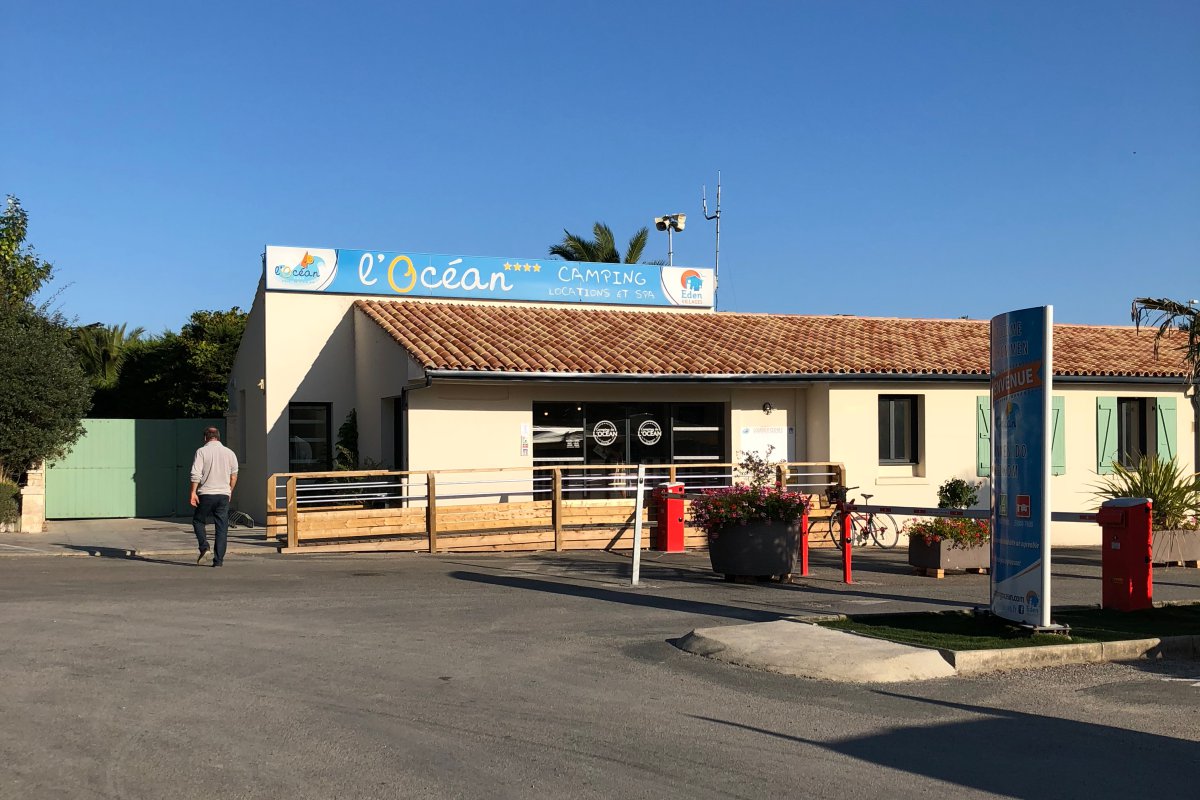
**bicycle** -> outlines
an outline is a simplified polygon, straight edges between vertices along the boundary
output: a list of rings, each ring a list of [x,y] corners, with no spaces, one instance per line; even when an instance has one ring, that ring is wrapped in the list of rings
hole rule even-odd
[[[836,512],[827,519],[815,521],[811,531],[816,535],[826,534],[839,550],[843,548],[843,534],[839,520],[842,508],[849,513],[850,538],[852,546],[861,546],[873,541],[879,548],[890,549],[899,542],[899,527],[891,514],[871,512],[856,512],[855,501],[846,499],[848,491],[860,487],[833,487],[826,492]],[[865,504],[869,502],[873,494],[861,494]]]

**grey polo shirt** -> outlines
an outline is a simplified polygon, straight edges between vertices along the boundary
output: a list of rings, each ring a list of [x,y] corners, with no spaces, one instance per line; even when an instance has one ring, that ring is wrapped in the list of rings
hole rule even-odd
[[[231,495],[230,477],[238,473],[238,461],[233,451],[225,446],[218,440],[212,440],[197,449],[191,470],[190,480],[198,485],[196,494],[216,494]]]

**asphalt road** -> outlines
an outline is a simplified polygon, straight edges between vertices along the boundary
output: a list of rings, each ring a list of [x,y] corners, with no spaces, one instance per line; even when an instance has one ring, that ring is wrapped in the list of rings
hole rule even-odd
[[[1200,664],[1191,662],[1092,665],[881,687],[815,682],[756,672],[682,653],[668,642],[694,628],[761,620],[842,604],[920,605],[906,583],[888,590],[888,575],[859,573],[882,600],[817,581],[810,592],[721,583],[701,570],[647,566],[645,587],[625,586],[628,564],[615,556],[263,556],[232,559],[221,569],[199,568],[180,556],[144,560],[39,557],[0,559],[0,798],[363,798],[780,797],[1079,798],[1193,795],[1200,744]],[[926,583],[926,602],[943,607],[979,593],[979,575]]]

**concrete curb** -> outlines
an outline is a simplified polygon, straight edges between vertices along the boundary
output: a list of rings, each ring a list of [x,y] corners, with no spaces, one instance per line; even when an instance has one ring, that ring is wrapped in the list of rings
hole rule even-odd
[[[694,630],[672,643],[684,651],[733,664],[787,675],[851,683],[886,683],[952,677],[956,672],[938,651],[850,634],[817,626],[806,619],[787,619],[779,621]]]
[[[958,676],[973,676],[1005,671],[1066,665],[1167,658],[1200,660],[1200,635],[1114,641],[1110,642],[1035,646],[986,650],[955,651],[902,644],[871,636],[821,627],[814,622],[840,618],[838,614],[694,630],[672,643],[684,651],[732,664],[798,677],[812,678],[849,683],[886,683]]]
[[[963,676],[976,675],[1008,670],[1064,665],[1161,658],[1200,659],[1200,636],[1177,636],[1096,643],[1037,646],[988,650],[957,651],[941,650],[942,656]]]

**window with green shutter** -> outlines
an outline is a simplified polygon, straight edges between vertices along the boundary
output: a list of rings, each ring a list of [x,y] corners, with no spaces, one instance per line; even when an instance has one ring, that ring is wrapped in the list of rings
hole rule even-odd
[[[1112,465],[1117,459],[1118,452],[1117,417],[1117,397],[1097,397],[1096,403],[1097,411],[1096,421],[1097,439],[1097,454],[1096,471],[1100,474],[1112,474],[1113,470]]]
[[[1177,399],[1173,397],[1161,397],[1156,399],[1157,443],[1157,454],[1162,458],[1168,460],[1174,459],[1177,454]]]
[[[990,396],[977,396],[976,411],[977,433],[977,476],[985,477],[990,475],[991,457],[990,428],[991,424],[990,407]]]
[[[1063,396],[1052,396],[1052,404],[1051,471],[1052,475],[1063,475],[1066,471],[1065,425],[1065,402]]]

